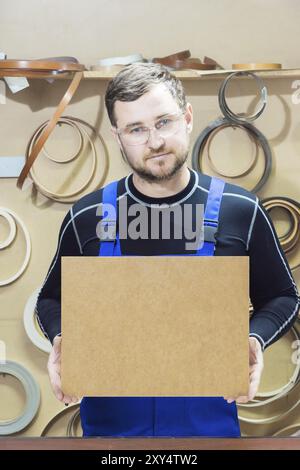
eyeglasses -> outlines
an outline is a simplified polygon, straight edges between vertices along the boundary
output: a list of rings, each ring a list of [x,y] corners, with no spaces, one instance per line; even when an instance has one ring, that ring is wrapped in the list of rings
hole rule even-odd
[[[180,120],[182,116],[186,112],[181,112],[180,114],[176,113],[170,114],[160,119],[155,123],[153,127],[142,126],[138,126],[128,127],[117,130],[117,134],[122,138],[124,144],[129,145],[142,145],[147,143],[149,139],[151,130],[155,130],[157,132],[158,136],[164,139],[173,135],[177,133],[179,129]]]

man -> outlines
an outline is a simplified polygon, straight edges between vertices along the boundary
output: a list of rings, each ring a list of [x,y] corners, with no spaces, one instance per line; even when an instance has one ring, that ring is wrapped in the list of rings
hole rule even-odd
[[[53,345],[48,364],[50,380],[56,397],[67,404],[79,399],[64,395],[60,380],[60,280],[61,256],[130,255],[183,255],[250,256],[250,296],[254,309],[250,322],[249,348],[250,366],[249,388],[247,396],[239,397],[111,397],[85,397],[81,402],[81,417],[84,436],[102,435],[119,436],[240,436],[235,402],[246,402],[254,397],[257,391],[263,367],[263,350],[283,335],[292,325],[296,318],[299,306],[299,298],[296,286],[270,220],[255,195],[241,188],[193,171],[187,165],[189,138],[193,123],[192,107],[186,100],[182,84],[162,65],[141,63],[126,67],[109,84],[105,99],[113,134],[120,148],[123,157],[133,171],[128,176],[80,199],[70,210],[64,220],[60,231],[58,248],[39,296],[37,306],[38,317],[43,330]],[[170,239],[163,238],[161,227],[158,237],[151,237],[151,213],[161,208],[192,207],[192,221],[196,220],[199,203],[205,206],[205,248],[188,248],[186,231],[180,239],[173,235],[177,226],[170,217]],[[137,203],[149,214],[148,234],[138,237],[120,238],[118,221],[116,243],[99,240],[96,227],[99,221],[99,207],[108,203],[115,205],[117,210],[127,207],[129,222],[133,218],[130,208]],[[213,227],[214,238],[209,237],[207,227]],[[127,206],[120,205],[126,199]]]

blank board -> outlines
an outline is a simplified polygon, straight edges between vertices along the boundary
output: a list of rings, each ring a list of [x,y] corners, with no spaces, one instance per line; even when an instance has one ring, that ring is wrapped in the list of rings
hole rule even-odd
[[[65,393],[77,396],[227,396],[245,395],[248,389],[249,367],[249,257],[137,256],[119,257],[63,257],[62,262],[62,387]]]

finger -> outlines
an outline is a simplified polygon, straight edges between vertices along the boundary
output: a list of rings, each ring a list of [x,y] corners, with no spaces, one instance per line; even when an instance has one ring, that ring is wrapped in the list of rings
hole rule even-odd
[[[55,364],[59,362],[60,362],[61,353],[60,349],[58,350],[54,349],[53,352],[52,363]]]
[[[52,364],[59,364],[60,360],[60,354],[58,354],[56,353],[53,358],[52,360]]]
[[[249,400],[253,400],[258,391],[260,380],[260,375],[259,371],[255,373],[254,372],[250,380],[249,390],[248,394],[249,398]]]
[[[230,404],[234,402],[235,401],[235,397],[230,397],[226,399],[228,404]]]
[[[263,370],[263,364],[262,362],[258,362],[256,366],[254,367],[252,373],[251,371],[250,378],[249,391],[248,396],[249,394],[249,399],[252,400],[255,396],[258,390],[262,372]]]
[[[52,382],[51,385],[52,385],[52,389],[56,397],[59,401],[63,401],[64,396],[62,391],[60,387],[60,386],[55,383]]]
[[[238,398],[237,396],[236,403],[247,403],[249,401],[249,397],[247,396],[239,396]]]
[[[66,404],[71,404],[72,402],[72,397],[65,395],[64,394],[63,399],[62,401]]]
[[[230,396],[224,396],[224,398],[223,396],[224,400],[228,401],[229,400],[235,400],[236,397]]]
[[[63,400],[63,395],[64,395],[61,389],[61,379],[59,374],[55,369],[51,368],[50,367],[49,374],[50,381],[52,388],[52,389],[57,399],[61,401]]]
[[[60,365],[60,354],[57,354],[53,349],[49,355],[48,362],[47,364],[48,368],[48,369],[53,365]]]

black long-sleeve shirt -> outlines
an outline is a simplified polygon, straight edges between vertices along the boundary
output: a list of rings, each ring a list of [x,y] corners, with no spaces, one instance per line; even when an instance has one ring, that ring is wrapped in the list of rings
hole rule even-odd
[[[297,316],[300,300],[296,285],[270,219],[257,197],[253,194],[238,186],[226,182],[220,209],[215,256],[249,256],[250,272],[250,297],[254,310],[250,320],[250,335],[256,337],[264,349],[277,340],[291,327]],[[57,249],[37,301],[37,313],[39,322],[45,334],[51,342],[55,336],[61,332],[61,256],[98,256],[100,243],[96,229],[99,219],[97,211],[102,201],[102,188],[85,196],[75,203],[65,217],[60,230]],[[144,195],[135,188],[131,174],[118,181],[118,205],[121,198],[126,197],[128,210],[134,204],[140,203],[149,213],[149,232],[151,225],[150,211],[162,204],[173,207],[177,205],[191,204],[194,221],[197,205],[206,203],[211,177],[191,170],[189,184],[178,194],[162,198],[153,198]],[[144,255],[181,254],[186,253],[186,242],[189,242],[184,233],[181,239],[174,237],[168,240],[160,234],[159,239],[121,239],[121,250],[124,255]],[[174,221],[171,217],[170,234],[174,229]],[[128,223],[133,218],[128,215]],[[189,254],[196,251],[188,251]]]

